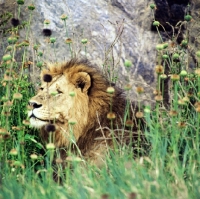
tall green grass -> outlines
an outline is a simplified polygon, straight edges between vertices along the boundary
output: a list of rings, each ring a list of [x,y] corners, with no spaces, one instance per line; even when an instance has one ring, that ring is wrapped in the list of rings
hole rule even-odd
[[[145,134],[148,150],[133,159],[132,147],[121,146],[120,150],[111,151],[107,158],[104,166],[100,169],[88,163],[84,163],[75,157],[71,159],[72,168],[67,166],[64,170],[61,166],[61,160],[57,157],[56,166],[62,177],[62,186],[54,182],[52,175],[52,154],[55,149],[47,149],[41,142],[36,131],[30,127],[26,112],[28,99],[34,95],[34,87],[30,81],[31,67],[37,66],[39,70],[43,68],[43,54],[37,44],[31,45],[29,39],[31,20],[34,13],[34,4],[28,6],[29,17],[24,28],[26,33],[24,38],[18,37],[19,25],[12,27],[8,32],[4,32],[7,42],[0,42],[5,49],[0,68],[0,94],[1,104],[0,109],[1,113],[0,134],[0,199],[8,198],[12,199],[23,198],[84,198],[152,198],[176,198],[185,199],[200,198],[200,173],[199,169],[200,159],[199,151],[200,127],[200,104],[199,100],[200,92],[200,50],[195,53],[197,63],[196,68],[189,70],[187,60],[188,52],[188,34],[181,44],[177,42],[176,34],[169,43],[164,41],[158,29],[159,23],[152,18],[160,36],[160,44],[156,46],[158,55],[158,61],[155,71],[157,75],[157,84],[155,90],[155,107],[148,106],[144,107],[138,102],[139,111],[135,116],[144,118],[146,122]],[[73,58],[74,54],[69,33],[66,25],[67,17],[62,14],[61,19],[65,23],[66,43]],[[54,45],[56,38],[49,37],[48,49],[55,53]],[[185,25],[189,31],[191,19],[186,13],[185,21],[178,26]],[[29,60],[30,48],[34,52],[37,58],[35,63]],[[87,54],[87,39],[83,38],[80,42],[84,45],[85,57]],[[24,1],[17,1],[19,7],[18,12],[19,20]],[[139,99],[143,94],[144,88],[138,86],[137,90]],[[169,98],[165,100],[166,77],[167,79]],[[129,60],[124,63],[127,68],[133,66]],[[168,107],[164,106],[164,100],[169,101]],[[153,14],[156,6],[150,4]],[[126,90],[130,93],[130,85],[126,85]],[[105,65],[107,72],[111,68]]]

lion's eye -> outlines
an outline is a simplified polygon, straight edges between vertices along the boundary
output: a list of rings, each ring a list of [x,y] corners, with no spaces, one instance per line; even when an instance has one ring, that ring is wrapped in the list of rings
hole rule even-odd
[[[41,91],[45,89],[42,87],[39,88],[40,92]]]

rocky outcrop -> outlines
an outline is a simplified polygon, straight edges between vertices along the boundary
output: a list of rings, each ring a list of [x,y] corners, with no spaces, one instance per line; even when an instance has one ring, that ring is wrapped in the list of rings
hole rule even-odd
[[[152,26],[153,17],[149,6],[152,1],[148,0],[133,0],[129,1],[121,0],[105,0],[101,1],[97,0],[90,1],[86,0],[76,0],[72,1],[62,0],[55,1],[49,0],[44,1],[34,0],[35,9],[33,15],[30,34],[28,38],[31,44],[30,48],[36,43],[40,45],[40,51],[44,52],[43,61],[62,61],[70,59],[73,56],[82,57],[86,57],[96,63],[103,68],[113,82],[116,77],[122,86],[128,83],[134,85],[133,90],[135,86],[139,85],[144,86],[148,93],[152,93],[153,87],[155,82],[154,67],[156,63],[156,52],[155,47],[159,40],[157,33],[154,32]],[[157,7],[155,16],[170,34],[171,31],[166,21],[173,25],[184,18],[185,9],[188,4],[189,0],[155,0]],[[0,0],[1,9],[8,9],[13,12],[13,16],[16,16],[17,10],[15,1],[11,0]],[[191,13],[197,23],[199,15],[199,5],[198,0],[192,0]],[[52,30],[52,35],[57,41],[53,44],[48,43],[42,32],[43,28],[48,28]],[[33,2],[29,0],[25,0],[25,5],[21,6],[21,15],[23,20],[29,20],[29,13],[26,7]],[[195,40],[195,46],[199,46],[199,41],[196,37],[199,33],[198,23],[194,27],[195,31],[191,33],[190,40],[192,44]],[[131,61],[132,65],[128,72],[124,66],[124,61],[127,59]],[[36,60],[36,54],[30,49],[29,60]],[[59,17],[64,14],[67,14],[66,29],[63,21]],[[72,42],[70,45],[65,42],[69,37]],[[81,39],[87,39],[87,44],[82,44]],[[49,25],[44,24],[45,19],[50,21]],[[21,31],[21,36],[24,37],[25,33]],[[112,73],[109,71],[115,71]]]

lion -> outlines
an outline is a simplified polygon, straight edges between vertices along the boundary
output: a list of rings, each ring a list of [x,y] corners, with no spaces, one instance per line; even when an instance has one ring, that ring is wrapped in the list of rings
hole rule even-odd
[[[127,100],[123,90],[112,84],[107,80],[99,69],[88,61],[84,60],[72,59],[71,61],[64,63],[49,64],[47,69],[44,69],[41,73],[41,86],[37,94],[30,99],[29,103],[32,107],[28,114],[31,126],[40,129],[40,136],[47,144],[49,141],[49,134],[45,128],[49,123],[55,125],[55,131],[53,134],[53,142],[56,148],[61,149],[61,159],[66,160],[68,150],[80,155],[87,160],[98,166],[102,165],[105,160],[105,155],[107,154],[108,148],[112,149],[115,144],[128,143],[132,142],[138,138],[138,118],[135,118],[135,113],[137,110],[137,106],[133,103],[129,106],[127,106]],[[45,82],[44,79],[45,75],[49,75],[51,77],[49,82]],[[125,124],[128,119],[130,125],[125,125]],[[128,126],[128,130],[124,130],[124,126]],[[113,88],[110,93],[108,88]]]

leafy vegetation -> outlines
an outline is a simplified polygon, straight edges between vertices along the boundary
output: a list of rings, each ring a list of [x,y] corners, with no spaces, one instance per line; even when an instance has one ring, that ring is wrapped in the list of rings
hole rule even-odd
[[[24,1],[19,0],[18,18],[11,18],[11,14],[0,16],[3,25],[3,17],[6,24],[11,19],[13,27],[3,32],[8,41],[1,44],[5,52],[1,60],[0,71],[0,104],[1,119],[0,128],[0,198],[9,198],[13,199],[22,198],[88,198],[128,198],[133,199],[138,198],[177,198],[186,199],[199,198],[200,192],[200,154],[200,139],[200,68],[200,51],[196,51],[196,68],[189,70],[187,61],[188,51],[188,35],[178,44],[177,39],[183,25],[189,30],[192,17],[186,12],[185,21],[176,24],[180,31],[174,33],[173,38],[168,42],[164,41],[158,29],[160,23],[153,18],[153,24],[157,29],[160,36],[160,44],[156,45],[158,56],[158,62],[155,68],[157,75],[157,85],[155,89],[155,109],[148,106],[144,107],[138,102],[139,110],[135,116],[146,119],[146,127],[144,133],[146,137],[146,142],[150,147],[149,151],[133,158],[132,149],[126,146],[122,146],[109,155],[103,168],[97,168],[76,158],[71,160],[72,169],[67,166],[64,170],[61,166],[61,161],[57,157],[56,162],[58,171],[62,178],[62,185],[54,182],[53,177],[52,159],[55,148],[43,146],[38,136],[37,131],[29,127],[26,110],[29,98],[34,95],[34,87],[30,80],[36,66],[40,71],[44,65],[41,52],[38,44],[30,44],[29,38],[31,21],[34,8],[33,4],[29,5],[27,10],[30,14],[29,21],[23,23],[23,27],[19,24],[21,6],[24,6]],[[47,28],[50,21],[45,20],[45,28],[43,32],[52,48],[56,57],[54,46],[56,39],[51,37],[51,30]],[[38,56],[35,62],[30,61],[27,57],[30,48]],[[72,41],[69,37],[66,41],[72,57],[74,56]],[[66,37],[70,36],[66,26],[67,16],[62,14],[61,18],[65,25]],[[87,54],[88,39],[84,38],[80,42],[84,45],[85,55]],[[25,38],[19,38],[19,27],[26,31]],[[137,91],[139,99],[145,90],[138,86]],[[128,71],[132,64],[128,59],[124,64]],[[151,4],[150,8],[154,15],[155,5]],[[130,93],[131,86],[127,84],[126,89]],[[166,85],[171,85],[167,88],[168,96],[166,93]],[[111,70],[107,67],[107,71]]]

